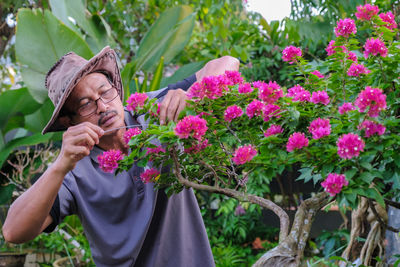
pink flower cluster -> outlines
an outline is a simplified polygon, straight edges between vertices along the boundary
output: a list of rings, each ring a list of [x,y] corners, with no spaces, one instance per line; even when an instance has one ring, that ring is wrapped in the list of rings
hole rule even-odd
[[[373,117],[377,117],[382,110],[386,109],[387,105],[386,104],[386,96],[382,91],[382,90],[378,88],[374,88],[367,86],[365,90],[361,91],[357,98],[355,102],[355,105],[359,107],[360,112],[364,112],[367,108],[369,108],[368,113],[369,116]]]
[[[263,116],[263,120],[267,122],[268,121],[273,117],[278,115],[279,114],[278,110],[281,108],[277,105],[271,104],[266,104],[268,105],[264,105],[262,109]]]
[[[225,110],[224,115],[224,120],[228,122],[230,122],[234,119],[243,115],[243,110],[239,107],[236,105],[232,105],[234,106],[230,106]]]
[[[123,159],[123,155],[121,151],[119,150],[115,150],[111,149],[113,150],[106,151],[97,157],[100,167],[104,172],[112,173],[118,166],[118,161]]]
[[[129,97],[127,101],[127,105],[126,107],[128,111],[132,111],[135,112],[139,110],[140,108],[144,106],[144,104],[148,97],[145,93],[140,93],[136,92]]]
[[[242,83],[244,84],[240,84],[238,88],[238,92],[241,94],[249,93],[253,91],[253,88],[252,88],[250,83]]]
[[[351,34],[355,34],[357,31],[354,20],[347,18],[343,19],[341,19],[337,22],[337,26],[335,29],[335,33],[336,37],[342,36],[343,37],[348,38]]]
[[[200,118],[197,116],[195,116],[190,115],[183,118],[183,119],[178,122],[174,130],[175,133],[179,138],[184,139],[188,138],[190,136],[198,140],[201,140],[208,128],[207,125],[206,127],[207,121],[204,119]]]
[[[241,73],[237,71],[231,71],[227,70],[226,72],[225,70],[225,76],[229,79],[230,83],[229,85],[241,84],[243,82],[243,78],[241,77]]]
[[[247,106],[246,111],[246,113],[249,118],[251,118],[255,116],[258,116],[262,114],[262,110],[264,106],[264,104],[260,101],[255,99]]]
[[[297,57],[301,57],[302,55],[302,51],[300,48],[293,46],[289,46],[285,48],[282,53],[282,60],[286,62],[289,62],[289,64],[293,64],[293,63],[297,62]]]
[[[348,185],[348,182],[343,174],[329,173],[325,181],[320,184],[326,189],[324,190],[330,194],[330,196],[334,196],[339,193],[340,193],[343,187]]]
[[[190,90],[188,91],[187,95],[189,99],[204,99],[202,98],[216,99],[222,96],[223,93],[229,89],[227,85],[233,85],[233,82],[225,75],[212,76],[204,77],[201,82],[197,82],[191,86]],[[234,77],[234,75],[231,76]]]
[[[283,97],[283,92],[278,84],[274,81],[270,81],[268,84],[264,82],[260,81],[252,82],[254,87],[259,89],[259,98],[266,103],[272,104],[278,100],[279,98]]]
[[[293,97],[293,101],[297,101],[304,102],[309,101],[311,100],[311,96],[310,92],[306,90],[302,87],[299,85],[295,85],[295,86],[288,89],[287,97]]]
[[[236,149],[233,156],[232,160],[235,164],[240,165],[241,165],[252,160],[254,156],[258,155],[257,154],[257,150],[251,145],[245,145]]]
[[[322,74],[317,70],[314,71],[310,73],[318,77],[319,78],[324,78],[324,75]]]
[[[275,125],[273,124],[264,132],[264,136],[267,137],[274,135],[279,134],[283,132],[283,128],[279,125]]]
[[[355,14],[356,18],[362,21],[369,21],[371,20],[373,16],[377,15],[379,12],[379,8],[380,7],[369,4],[365,4],[364,6],[357,6],[357,11]]]
[[[191,147],[187,148],[184,149],[184,152],[187,153],[192,153],[194,154],[199,152],[203,150],[207,147],[211,145],[208,143],[208,139],[206,139],[202,141],[196,141]]]
[[[134,128],[128,129],[124,134],[123,136],[124,140],[125,143],[128,144],[132,137],[142,133],[140,132],[142,132],[140,128],[136,127]]]
[[[315,139],[319,139],[325,136],[326,136],[330,135],[331,131],[330,119],[324,119],[318,118],[314,120],[313,120],[310,125],[308,129],[311,134],[312,134],[314,140]]]
[[[160,173],[157,169],[153,168],[151,168],[146,170],[142,173],[140,175],[141,180],[145,183],[148,183],[152,181],[157,181],[160,175]]]
[[[379,55],[378,54],[383,57],[386,57],[388,53],[388,50],[385,45],[383,41],[382,41],[378,38],[370,38],[369,40],[368,38],[364,46],[364,57],[367,58],[371,54],[375,56]]]
[[[392,30],[396,28],[397,28],[397,24],[394,18],[394,17],[393,13],[389,11],[390,12],[384,13],[379,14],[379,16],[382,20],[382,21],[387,23],[384,26],[389,29]]]
[[[328,56],[330,56],[336,53],[337,52],[347,52],[347,48],[344,46],[335,46],[334,43],[335,45],[335,40],[331,40],[325,50],[326,51]]]
[[[382,125],[369,120],[365,120],[360,124],[358,128],[361,130],[364,129],[365,131],[365,136],[368,138],[373,135],[375,134],[382,135],[385,133],[386,127]]]
[[[357,77],[361,75],[362,74],[368,74],[371,72],[365,66],[361,64],[353,63],[348,70],[347,75],[350,76]]]
[[[356,54],[352,52],[348,52],[348,54],[347,59],[355,62],[358,62],[358,59]]]
[[[337,142],[338,152],[337,152],[340,157],[344,159],[351,159],[351,158],[359,156],[360,151],[364,151],[365,144],[361,137],[356,134],[350,133],[349,134],[345,134],[341,136]]]
[[[288,152],[292,152],[295,149],[300,149],[309,145],[309,140],[305,137],[304,133],[296,132],[290,136],[288,141],[286,145],[286,148]]]
[[[338,110],[341,115],[343,115],[343,114],[356,109],[351,102],[347,102],[345,103],[341,106],[340,106]]]
[[[315,91],[317,92],[313,92],[311,98],[311,102],[315,104],[321,103],[325,105],[329,104],[330,100],[328,95],[326,91]]]

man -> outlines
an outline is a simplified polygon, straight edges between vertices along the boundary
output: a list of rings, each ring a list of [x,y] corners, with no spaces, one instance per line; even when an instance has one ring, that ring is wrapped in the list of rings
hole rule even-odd
[[[101,172],[96,156],[106,150],[115,149],[128,153],[123,138],[125,131],[124,125],[139,124],[143,118],[135,117],[123,109],[123,89],[115,52],[107,46],[98,54],[88,61],[73,53],[66,54],[54,65],[47,75],[45,83],[55,107],[53,114],[43,133],[54,131],[64,131],[61,150],[57,159],[43,174],[34,185],[16,200],[10,208],[3,229],[4,238],[9,242],[22,243],[32,239],[43,231],[50,232],[66,215],[77,214],[81,221],[90,244],[93,258],[97,266],[214,266],[213,258],[197,203],[192,190],[186,189],[168,199],[162,190],[154,190],[153,184],[144,184],[139,177],[141,169],[135,165],[128,171],[117,175]],[[176,120],[186,103],[185,91],[176,87],[187,89],[196,79],[200,80],[205,76],[222,74],[226,70],[237,70],[239,62],[231,57],[224,57],[209,62],[193,76],[175,85],[149,94],[150,97],[163,96],[160,108],[160,122],[164,123],[168,120]]]

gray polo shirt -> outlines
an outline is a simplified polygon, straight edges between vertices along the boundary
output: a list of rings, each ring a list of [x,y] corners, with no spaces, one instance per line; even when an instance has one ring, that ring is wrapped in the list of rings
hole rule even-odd
[[[52,231],[57,224],[67,215],[76,214],[80,219],[89,242],[94,260],[97,266],[163,266],[167,267],[192,266],[214,266],[213,258],[204,225],[196,199],[191,189],[185,189],[180,193],[168,198],[163,190],[155,190],[152,183],[144,184],[139,178],[142,168],[134,166],[128,171],[116,175],[103,172],[99,167],[97,156],[103,152],[99,147],[95,147],[88,156],[78,162],[74,170],[68,173],[64,179],[51,213],[54,222],[45,232]],[[125,112],[125,121],[128,125],[137,124],[140,119],[136,120],[130,113]],[[151,92],[150,97],[158,96],[161,91]]]

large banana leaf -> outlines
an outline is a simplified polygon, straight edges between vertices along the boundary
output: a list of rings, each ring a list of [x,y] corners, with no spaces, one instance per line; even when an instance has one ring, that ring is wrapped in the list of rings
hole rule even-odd
[[[88,45],[80,36],[61,22],[48,10],[43,11],[40,9],[26,9],[24,8],[19,10],[17,17],[16,44],[15,43],[17,60],[21,65],[21,71],[23,79],[31,94],[38,102],[43,103],[47,96],[47,91],[44,86],[45,75],[51,67],[58,59],[69,51],[73,51],[78,54],[87,59],[91,58],[93,54]]]
[[[8,131],[3,131],[7,128],[9,129],[17,127],[7,126],[9,125],[20,117],[23,123],[23,117],[34,112],[40,108],[40,104],[33,99],[29,92],[27,88],[22,88],[15,90],[9,90],[4,92],[0,94],[0,130],[4,134]]]
[[[24,123],[26,129],[34,133],[41,132],[47,123],[49,121],[54,109],[54,106],[50,99],[47,99],[40,108],[33,113],[28,115],[24,117],[25,119]]]
[[[194,26],[195,16],[191,7],[184,5],[175,7],[165,10],[151,27],[142,40],[137,51],[135,59],[137,63],[137,70],[142,69],[145,71],[152,71],[155,66],[159,61],[162,55],[164,57],[164,61],[167,65],[176,55],[180,53],[189,40]]]
[[[81,0],[49,0],[52,12],[55,16],[70,28],[78,34],[82,36],[80,30],[81,28],[89,37],[87,40],[93,52],[97,53],[104,47],[111,44],[113,42],[111,38],[106,29],[109,27],[103,19],[97,15],[95,16],[91,16],[87,15],[87,11]]]
[[[175,83],[184,79],[197,72],[204,64],[203,60],[199,62],[195,62],[187,64],[179,68],[172,76],[162,79],[160,86],[160,88],[166,87],[169,84]]]

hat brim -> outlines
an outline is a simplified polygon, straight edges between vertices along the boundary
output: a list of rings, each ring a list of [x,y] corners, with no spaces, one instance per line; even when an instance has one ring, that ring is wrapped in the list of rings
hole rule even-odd
[[[65,90],[57,104],[49,121],[42,131],[42,135],[49,132],[63,131],[67,129],[65,125],[61,124],[58,119],[59,118],[59,114],[68,97],[79,81],[88,74],[99,71],[102,71],[108,73],[113,82],[113,84],[117,89],[120,96],[122,102],[124,97],[123,94],[124,90],[123,89],[120,72],[117,61],[117,56],[114,50],[107,46],[101,50],[98,54],[93,57],[85,64],[76,73],[68,84]]]

